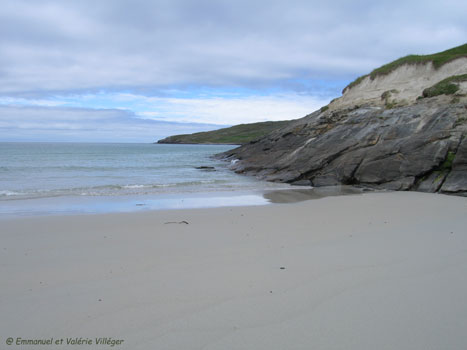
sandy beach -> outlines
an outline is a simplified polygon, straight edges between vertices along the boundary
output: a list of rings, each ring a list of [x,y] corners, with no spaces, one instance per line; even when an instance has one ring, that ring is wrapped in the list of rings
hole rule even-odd
[[[207,349],[346,349],[465,349],[467,345],[467,198],[409,192],[395,192],[331,197],[294,203],[261,206],[152,211],[131,213],[20,218],[1,220],[0,249],[0,349],[90,349],[95,348],[176,350]],[[25,340],[52,339],[52,345],[15,345],[19,338]],[[66,345],[68,340],[82,337],[82,345]],[[96,338],[113,338],[105,345],[95,345]],[[12,338],[13,345],[4,345],[8,338]]]

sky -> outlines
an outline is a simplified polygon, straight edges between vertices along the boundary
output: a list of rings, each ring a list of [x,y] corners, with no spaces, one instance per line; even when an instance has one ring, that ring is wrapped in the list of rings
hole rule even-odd
[[[430,1],[387,0],[378,1],[222,0],[98,0],[0,0],[0,141],[147,142],[153,142],[168,135],[205,131],[242,123],[300,118],[327,104],[332,99],[340,96],[343,88],[357,77],[402,56],[438,52],[467,42],[467,2],[462,0]]]

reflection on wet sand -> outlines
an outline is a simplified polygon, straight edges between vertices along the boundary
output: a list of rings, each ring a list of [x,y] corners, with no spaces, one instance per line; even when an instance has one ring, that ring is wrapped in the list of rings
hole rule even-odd
[[[367,191],[363,188],[359,188],[351,186],[343,186],[330,186],[314,188],[305,188],[285,190],[280,190],[265,192],[263,195],[264,198],[268,200],[272,203],[291,203],[298,202],[315,199],[318,199],[331,196],[354,195],[361,194]]]

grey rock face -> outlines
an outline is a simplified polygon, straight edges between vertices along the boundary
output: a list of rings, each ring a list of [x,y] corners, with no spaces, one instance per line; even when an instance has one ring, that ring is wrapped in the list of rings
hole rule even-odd
[[[440,98],[423,99],[412,105],[392,109],[370,106],[334,111],[317,111],[278,130],[257,141],[226,152],[220,156],[228,160],[239,159],[230,166],[234,171],[272,181],[305,184],[309,181],[314,187],[344,184],[395,190],[417,190],[429,192],[440,192],[467,195],[467,105],[460,103],[454,104]],[[448,158],[455,156],[451,164],[446,164]]]
[[[456,155],[452,164],[452,169],[446,178],[441,188],[441,192],[448,193],[452,193],[467,194],[467,139],[465,136],[456,151]]]

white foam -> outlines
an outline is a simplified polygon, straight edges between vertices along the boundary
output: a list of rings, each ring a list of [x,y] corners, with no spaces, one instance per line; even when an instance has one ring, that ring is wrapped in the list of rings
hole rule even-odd
[[[12,196],[25,195],[22,193],[12,191],[4,190],[0,190],[0,196]]]
[[[135,184],[133,185],[126,185],[122,186],[122,188],[127,189],[133,189],[142,188],[153,187],[149,185],[139,185]]]

